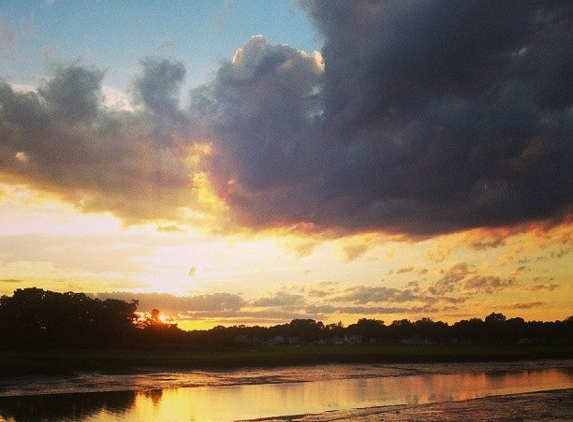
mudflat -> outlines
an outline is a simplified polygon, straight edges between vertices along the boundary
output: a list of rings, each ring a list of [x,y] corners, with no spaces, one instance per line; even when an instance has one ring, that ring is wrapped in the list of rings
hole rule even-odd
[[[573,389],[566,389],[529,393],[497,396],[461,401],[444,402],[420,405],[401,405],[376,407],[343,411],[327,412],[320,414],[288,416],[275,418],[257,419],[257,421],[274,422],[319,422],[342,421],[365,422],[452,422],[456,421],[491,422],[530,422],[537,421],[568,422],[573,421]]]

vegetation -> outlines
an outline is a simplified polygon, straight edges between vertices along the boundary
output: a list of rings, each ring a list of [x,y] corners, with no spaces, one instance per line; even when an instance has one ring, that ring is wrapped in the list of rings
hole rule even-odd
[[[312,345],[308,344],[267,346],[261,345],[255,348],[224,349],[211,351],[187,349],[155,350],[132,349],[108,350],[77,349],[73,350],[44,350],[40,351],[24,350],[0,350],[0,376],[47,374],[68,374],[78,371],[104,371],[112,373],[127,373],[147,368],[180,369],[233,369],[252,366],[261,367],[270,367],[334,363],[343,364],[374,363],[416,363],[506,361],[549,359],[565,359],[573,357],[573,348],[572,344],[560,345],[523,345],[511,347],[504,345],[412,345],[397,343],[399,344],[367,344],[338,346],[334,345]]]
[[[250,326],[216,327],[210,330],[182,331],[174,324],[161,322],[157,309],[143,319],[137,314],[137,301],[99,300],[80,293],[58,293],[32,288],[15,291],[13,295],[0,297],[0,374],[55,373],[77,370],[123,370],[136,367],[204,368],[209,367],[231,368],[250,365],[267,366],[323,363],[396,362],[440,362],[449,361],[508,360],[573,357],[573,318],[555,322],[525,321],[521,318],[508,319],[501,313],[492,313],[483,320],[476,318],[457,322],[452,325],[426,318],[417,321],[399,320],[387,325],[376,319],[362,319],[346,328],[340,323],[327,325],[311,319],[296,319],[287,324],[270,327]]]

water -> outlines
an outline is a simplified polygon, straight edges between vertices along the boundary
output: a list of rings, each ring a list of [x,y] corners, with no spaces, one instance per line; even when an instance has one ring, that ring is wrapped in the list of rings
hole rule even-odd
[[[80,375],[71,379],[52,379],[52,392],[63,386],[71,392],[55,394],[30,395],[15,395],[18,391],[30,394],[33,386],[28,381],[28,390],[16,384],[0,386],[0,406],[0,422],[23,422],[79,421],[86,422],[119,421],[126,422],[145,421],[168,422],[182,421],[221,422],[287,415],[321,413],[326,411],[399,404],[416,404],[477,398],[488,396],[567,388],[573,388],[573,363],[540,368],[538,364],[430,365],[398,365],[390,367],[379,365],[336,365],[268,370],[249,370],[229,372],[207,372],[167,373],[123,376],[113,375]],[[50,379],[36,379],[38,391],[49,391]],[[116,391],[94,392],[98,389],[120,389],[129,387],[134,391]]]

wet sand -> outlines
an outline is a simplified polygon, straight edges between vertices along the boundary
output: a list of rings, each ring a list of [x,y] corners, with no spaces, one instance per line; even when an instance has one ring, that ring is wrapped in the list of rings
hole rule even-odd
[[[531,393],[488,397],[463,401],[444,402],[420,405],[403,405],[376,407],[343,411],[326,412],[322,414],[287,416],[275,418],[257,419],[257,421],[274,422],[317,422],[340,421],[367,422],[448,422],[459,421],[488,422],[531,422],[536,421],[569,422],[573,421],[573,389],[566,389]]]

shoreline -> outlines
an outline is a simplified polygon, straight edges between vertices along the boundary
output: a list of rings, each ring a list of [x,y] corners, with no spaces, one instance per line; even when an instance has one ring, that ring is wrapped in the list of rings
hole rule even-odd
[[[339,411],[330,411],[319,414],[291,415],[267,418],[245,420],[236,422],[322,422],[345,421],[351,420],[355,422],[452,422],[456,421],[491,422],[536,421],[546,420],[554,422],[564,422],[572,420],[573,410],[573,388],[516,394],[498,395],[459,401],[450,401],[416,405],[399,405],[385,406]]]
[[[95,393],[125,391],[142,392],[160,389],[231,386],[240,385],[298,383],[328,380],[361,379],[411,376],[416,375],[453,374],[462,372],[498,374],[553,369],[573,370],[573,360],[533,360],[531,361],[455,363],[437,363],[387,364],[382,363],[360,364],[321,364],[285,367],[252,367],[229,369],[180,369],[153,367],[140,368],[119,372],[80,371],[73,374],[29,375],[0,378],[0,397],[56,394]]]

